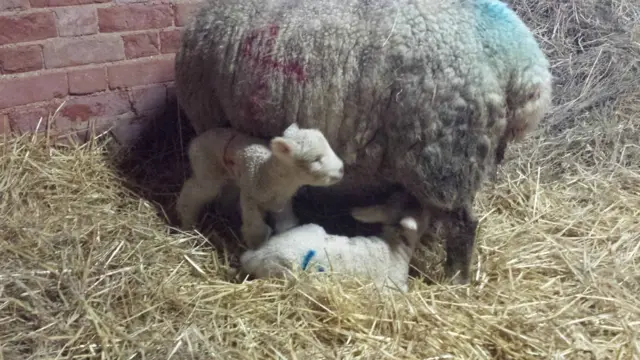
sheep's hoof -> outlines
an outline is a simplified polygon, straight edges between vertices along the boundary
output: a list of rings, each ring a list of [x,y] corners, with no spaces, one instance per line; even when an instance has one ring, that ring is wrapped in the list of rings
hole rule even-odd
[[[469,276],[459,271],[455,272],[449,271],[447,274],[447,278],[450,279],[450,284],[455,285],[468,285],[469,283]]]

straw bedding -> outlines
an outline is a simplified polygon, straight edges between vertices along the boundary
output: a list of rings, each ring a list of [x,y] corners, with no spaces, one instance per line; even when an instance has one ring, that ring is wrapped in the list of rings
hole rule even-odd
[[[437,244],[422,248],[414,265],[425,276],[412,278],[407,296],[381,297],[357,282],[335,283],[322,278],[302,277],[297,282],[245,281],[234,276],[226,252],[213,250],[199,233],[172,230],[152,202],[137,194],[112,161],[105,145],[95,142],[73,147],[50,146],[41,138],[0,139],[0,359],[102,358],[107,359],[236,359],[297,358],[386,359],[640,359],[640,104],[640,7],[630,1],[586,1],[512,2],[523,18],[536,31],[553,63],[556,85],[555,107],[538,132],[511,150],[495,184],[487,186],[476,202],[480,223],[472,286],[458,287],[437,284],[442,278],[442,248]]]

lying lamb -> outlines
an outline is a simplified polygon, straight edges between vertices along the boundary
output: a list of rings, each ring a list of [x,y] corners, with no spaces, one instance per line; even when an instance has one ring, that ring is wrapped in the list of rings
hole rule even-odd
[[[401,185],[439,216],[446,241],[446,272],[459,283],[467,283],[477,224],[473,209],[474,200],[488,174],[494,173],[509,144],[525,136],[544,116],[551,104],[552,80],[549,63],[532,32],[506,4],[497,0],[323,0],[303,1],[281,0],[216,0],[206,2],[184,28],[181,47],[176,57],[176,90],[179,102],[197,133],[213,127],[230,127],[261,137],[272,137],[293,122],[322,130],[332,147],[345,163],[345,178],[332,188],[309,188],[308,194],[315,200],[346,195],[366,198],[372,189],[385,189],[396,184]]]
[[[351,275],[372,281],[379,290],[395,288],[405,292],[409,289],[407,284],[410,260],[424,230],[424,225],[419,225],[423,215],[407,205],[410,199],[405,192],[395,192],[385,204],[366,207],[353,208],[350,215],[362,222],[383,224],[383,231],[380,237],[375,236],[367,237],[362,236],[350,237],[327,234],[323,228],[316,224],[306,224],[273,236],[258,249],[248,250],[242,254],[240,260],[243,271],[258,278],[274,277],[279,278],[288,278],[293,276],[293,270],[308,270],[314,265],[317,272],[329,271],[334,274]]]
[[[269,236],[270,229],[264,220],[268,211],[274,216],[275,232],[282,232],[296,225],[298,221],[293,212],[291,198],[302,185],[329,186],[341,180],[343,176],[343,162],[333,151],[322,132],[316,129],[301,129],[294,123],[285,130],[282,136],[273,138],[269,141],[247,135],[229,128],[217,128],[209,130],[195,137],[189,145],[188,156],[194,174],[184,183],[177,202],[177,208],[182,226],[186,228],[192,228],[197,221],[200,210],[206,203],[216,198],[225,182],[234,180],[240,191],[240,202],[242,217],[242,231],[243,238],[250,248],[257,246]]]

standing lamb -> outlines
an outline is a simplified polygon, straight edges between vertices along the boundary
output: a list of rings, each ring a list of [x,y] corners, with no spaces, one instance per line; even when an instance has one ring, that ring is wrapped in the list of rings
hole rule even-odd
[[[308,193],[319,199],[325,196],[362,195],[398,184],[402,185],[445,224],[446,273],[457,283],[467,283],[477,224],[472,208],[475,197],[488,175],[496,170],[509,143],[522,138],[541,120],[550,107],[551,79],[548,61],[531,32],[513,11],[498,0],[210,0],[204,4],[184,30],[181,46],[176,58],[176,89],[179,103],[198,134],[212,127],[230,127],[259,137],[272,137],[295,121],[301,126],[321,129],[336,152],[345,163],[346,177],[334,187],[309,189]]]
[[[353,276],[372,281],[380,291],[395,287],[403,292],[408,292],[408,280],[409,264],[424,227],[418,225],[422,216],[415,209],[407,206],[409,197],[400,192],[392,195],[386,204],[352,209],[351,214],[357,220],[369,223],[383,223],[382,235],[366,237],[362,236],[350,237],[327,234],[324,228],[316,224],[305,224],[273,236],[255,250],[248,250],[241,255],[240,260],[243,271],[258,278],[288,278],[293,276],[294,271],[312,269],[322,272]]]
[[[249,136],[229,128],[214,128],[202,133],[193,139],[189,145],[188,156],[193,173],[192,177],[186,180],[179,195],[176,205],[182,226],[186,228],[194,227],[202,206],[216,198],[225,182],[233,180],[240,190],[240,202],[242,217],[242,237],[249,247],[255,247],[268,238],[270,229],[264,220],[269,211],[274,217],[276,232],[284,231],[298,224],[292,208],[291,199],[302,185],[329,186],[340,181],[343,176],[343,162],[334,152],[321,132],[315,129],[301,129],[294,123],[287,128],[280,137],[273,137],[270,141]]]

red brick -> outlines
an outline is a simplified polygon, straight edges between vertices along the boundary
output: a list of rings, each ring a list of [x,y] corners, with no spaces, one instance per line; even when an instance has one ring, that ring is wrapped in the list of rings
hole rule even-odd
[[[120,60],[124,59],[124,50],[121,38],[119,36],[101,35],[96,36],[76,38],[59,38],[45,43],[44,48],[44,55],[45,63],[47,68],[56,68],[88,64],[93,63],[102,63]]]
[[[7,112],[10,125],[13,132],[21,134],[33,132],[44,132],[48,127],[52,127],[48,123],[49,117],[55,113],[55,111],[62,101],[57,99],[56,100],[45,102],[41,102],[10,108]]]
[[[122,37],[124,44],[125,54],[128,59],[150,56],[159,54],[159,41],[157,33],[144,33],[140,34],[123,35]]]
[[[109,83],[111,89],[126,87],[155,84],[174,80],[174,63],[175,55],[150,58],[123,63],[109,65],[108,72]]]
[[[21,134],[39,131],[45,131],[47,128],[47,122],[50,114],[52,114],[55,110],[39,104],[33,104],[32,106],[26,107],[24,106],[12,109],[9,115],[10,124],[12,131]]]
[[[84,6],[82,7],[73,7],[56,9],[55,12],[57,19],[58,31],[59,35],[64,37],[94,34],[98,31],[97,17],[96,10],[91,6]]]
[[[111,123],[122,117],[129,118],[135,115],[131,111],[127,93],[123,92],[115,92],[105,93],[93,96],[84,96],[75,98],[67,102],[56,118],[55,124],[59,134],[73,133],[75,138],[83,142],[87,140],[91,132],[98,134],[106,130],[110,127]]]
[[[56,97],[61,97],[68,94],[68,85],[67,78],[65,73],[44,73],[40,74],[1,79],[0,82],[0,109],[52,99]]]
[[[121,92],[112,92],[100,94],[92,96],[83,96],[74,98],[66,102],[64,106],[59,113],[59,117],[61,124],[65,121],[76,122],[86,122],[92,119],[107,116],[116,116],[131,112],[130,102],[127,93],[123,91]]]
[[[0,11],[15,10],[21,10],[28,9],[29,7],[29,1],[27,0],[1,0],[0,3]]]
[[[106,77],[106,70],[103,66],[98,68],[93,68],[72,70],[68,73],[69,89],[69,93],[73,95],[80,94],[87,94],[102,91],[107,89],[108,83]]]
[[[202,2],[185,2],[183,3],[179,3],[175,5],[176,10],[175,11],[175,26],[184,26],[190,19],[194,14],[195,11],[201,6]]]
[[[25,72],[43,69],[42,50],[39,45],[29,45],[27,46],[20,46],[8,48],[0,48],[0,68],[4,74]]]
[[[139,114],[148,111],[163,108],[166,104],[166,100],[167,90],[165,86],[161,85],[135,89],[131,89],[131,98],[135,112]]]
[[[124,145],[124,146],[133,145],[140,137],[148,127],[150,123],[150,119],[146,117],[142,117],[136,116],[137,117],[124,118],[118,119],[111,131],[111,133],[116,139],[118,143]]]
[[[179,49],[180,44],[181,40],[181,30],[178,29],[165,31],[160,32],[160,37],[161,53],[176,53]]]
[[[30,0],[32,7],[50,7],[61,6],[80,5],[98,3],[104,3],[112,1],[110,0]]]
[[[38,40],[49,38],[57,36],[54,15],[50,12],[41,12],[23,15],[9,16],[0,16],[0,45],[15,43]]]
[[[99,28],[101,32],[113,32],[131,30],[140,30],[158,28],[164,28],[172,25],[173,21],[173,12],[170,5],[164,4],[153,5],[145,4],[134,4],[130,5],[118,5],[111,7],[98,9]]]

